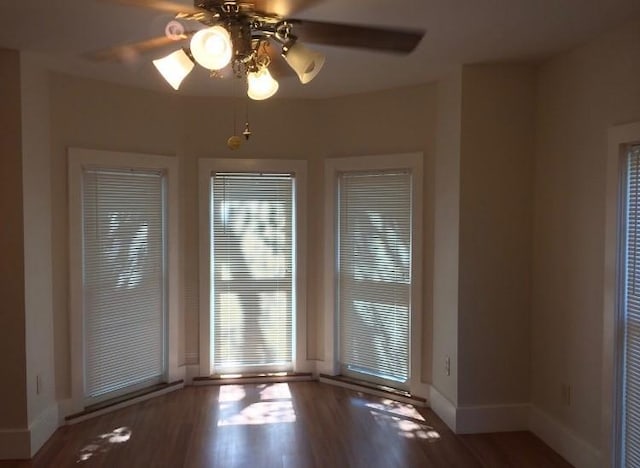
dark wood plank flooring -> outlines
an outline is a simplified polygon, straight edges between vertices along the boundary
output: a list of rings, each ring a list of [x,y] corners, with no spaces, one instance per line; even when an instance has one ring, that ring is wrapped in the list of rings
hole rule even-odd
[[[125,467],[322,468],[346,467],[389,468],[430,467],[471,467],[566,468],[571,466],[537,438],[528,432],[458,436],[452,433],[431,410],[364,395],[338,387],[314,382],[190,387],[78,424],[60,428],[32,461],[0,462],[0,468],[55,467]]]

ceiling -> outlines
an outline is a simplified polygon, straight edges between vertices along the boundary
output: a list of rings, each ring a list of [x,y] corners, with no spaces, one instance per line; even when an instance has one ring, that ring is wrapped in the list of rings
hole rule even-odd
[[[293,77],[281,80],[278,97],[321,98],[423,83],[436,79],[461,64],[474,63],[540,60],[583,43],[595,36],[640,15],[640,0],[324,0],[294,16],[299,18],[358,24],[426,29],[427,34],[416,50],[406,57],[353,49],[308,45],[323,52],[327,58],[323,71],[310,84],[302,85]],[[0,47],[35,52],[48,67],[57,71],[130,85],[172,92],[151,64],[151,60],[174,50],[175,46],[142,56],[137,61],[127,64],[95,63],[81,57],[83,53],[161,35],[171,16],[152,10],[114,4],[101,0],[57,0],[50,2],[4,1],[0,2]],[[194,95],[241,95],[237,80],[211,80],[205,70],[197,67],[185,81],[179,93]],[[173,0],[177,3],[192,4],[190,0]]]

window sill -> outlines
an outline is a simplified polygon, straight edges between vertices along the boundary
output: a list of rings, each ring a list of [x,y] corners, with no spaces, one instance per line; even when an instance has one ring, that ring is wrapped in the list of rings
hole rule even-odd
[[[221,385],[234,384],[238,385],[254,383],[270,383],[281,382],[304,381],[309,381],[314,380],[313,374],[309,373],[284,372],[282,373],[275,373],[251,374],[227,376],[225,375],[216,375],[205,377],[195,377],[193,380],[193,386],[210,385]]]
[[[184,387],[184,381],[181,380],[170,383],[164,383],[151,386],[144,389],[98,403],[88,406],[82,411],[65,417],[65,424],[73,424],[123,408],[182,388]]]

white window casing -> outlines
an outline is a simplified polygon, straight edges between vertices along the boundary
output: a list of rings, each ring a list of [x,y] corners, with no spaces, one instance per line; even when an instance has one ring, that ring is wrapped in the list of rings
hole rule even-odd
[[[199,164],[200,240],[200,375],[289,371],[308,372],[312,366],[307,360],[306,279],[306,162],[296,160],[244,159],[200,159]]]
[[[179,322],[178,297],[178,187],[177,160],[172,157],[69,148],[70,313],[72,398],[67,412],[77,412],[92,403],[158,382],[170,382],[184,378],[183,371],[178,366],[178,326]]]
[[[409,236],[411,245],[411,256],[403,263],[409,270],[398,269],[386,280],[377,273],[372,273],[385,287],[379,289],[380,294],[386,295],[393,302],[394,291],[408,290],[409,306],[409,324],[408,331],[410,338],[408,369],[407,367],[408,380],[399,386],[418,396],[427,397],[427,385],[421,381],[422,357],[421,340],[423,311],[422,306],[423,220],[423,153],[400,154],[338,158],[330,158],[325,161],[325,234],[325,268],[324,288],[325,292],[324,337],[325,361],[319,364],[319,372],[334,375],[341,373],[340,357],[340,317],[337,311],[341,299],[340,254],[339,250],[340,220],[339,216],[341,205],[339,183],[344,174],[395,174],[400,177],[396,182],[406,176],[410,178],[410,193],[401,195],[403,190],[394,190],[398,197],[406,200],[410,197],[410,215],[411,229],[408,233],[403,226],[398,233],[405,240]],[[392,309],[385,306],[388,313]],[[362,228],[369,229],[371,224]],[[389,177],[389,182],[396,177]],[[395,305],[401,308],[399,303]]]

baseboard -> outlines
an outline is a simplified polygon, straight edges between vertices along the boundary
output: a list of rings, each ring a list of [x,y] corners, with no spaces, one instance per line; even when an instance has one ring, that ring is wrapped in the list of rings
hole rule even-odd
[[[50,406],[44,411],[33,421],[28,429],[0,429],[0,460],[23,460],[32,458],[36,453],[52,435],[59,426],[58,415],[58,405],[57,403]]]
[[[482,405],[472,406],[459,406],[456,410],[456,433],[461,434],[499,432],[521,431],[529,429],[529,422],[530,404],[526,403],[519,404]]]
[[[57,403],[52,405],[39,415],[37,419],[30,424],[30,457],[33,457],[36,453],[54,433],[59,426],[59,407]]]
[[[530,413],[529,430],[532,432],[569,462],[577,468],[599,468],[603,466],[601,452],[578,436],[565,426],[537,407],[531,406]]]
[[[30,458],[30,431],[27,429],[0,429],[0,460],[17,460]]]
[[[456,413],[457,411],[455,405],[451,402],[433,386],[430,386],[428,400],[431,408],[453,432],[456,432]]]

